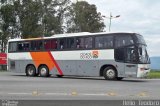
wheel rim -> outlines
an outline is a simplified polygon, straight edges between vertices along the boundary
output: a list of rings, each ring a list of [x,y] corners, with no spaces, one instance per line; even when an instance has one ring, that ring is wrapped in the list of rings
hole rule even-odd
[[[114,78],[115,76],[115,71],[113,69],[110,69],[106,72],[106,76],[108,76],[108,78]]]
[[[46,75],[47,71],[47,69],[45,68],[41,68],[40,72],[42,76],[43,75]]]
[[[34,70],[31,66],[28,70],[28,74],[31,75],[34,73]]]

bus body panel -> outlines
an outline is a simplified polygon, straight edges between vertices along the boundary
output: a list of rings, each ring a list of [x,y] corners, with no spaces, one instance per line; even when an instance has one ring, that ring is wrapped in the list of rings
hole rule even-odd
[[[64,75],[70,75],[87,76],[99,76],[99,71],[102,66],[108,64],[114,64],[113,62],[114,54],[114,50],[86,50],[84,51],[73,51],[75,52],[68,51],[50,52],[53,58],[59,67],[62,71]],[[53,66],[56,64],[54,63],[53,63],[52,59],[47,58],[48,53],[46,52],[34,52],[34,55],[37,55],[35,56],[33,56],[33,52],[27,53],[24,52],[20,53],[9,53],[9,58],[10,62],[15,62],[15,69],[11,68],[11,63],[9,63],[9,69],[16,72],[25,72],[26,66],[30,64],[33,64],[36,68],[38,71],[38,67],[42,64],[46,65],[49,67],[50,64],[54,67],[52,67],[50,69],[50,73],[55,75],[60,73],[59,72],[56,66]],[[98,57],[94,58],[92,52],[93,52],[96,51],[98,52]],[[52,63],[54,64],[52,65],[51,63]],[[39,55],[41,56],[38,56]]]
[[[146,76],[149,72],[150,71],[145,69],[147,69],[149,68],[149,64],[140,64],[142,65],[135,64],[116,62],[112,59],[114,55],[114,51],[112,50],[98,50],[99,54],[99,55],[98,59],[87,58],[89,59],[87,60],[80,59],[80,54],[81,52],[85,53],[89,53],[93,51],[94,50],[88,50],[86,51],[76,51],[75,53],[68,51],[70,52],[65,51],[64,54],[62,51],[58,52],[51,52],[52,56],[54,55],[55,60],[62,71],[63,73],[63,75],[67,75],[86,76],[100,76],[100,70],[102,66],[107,65],[111,65],[116,68],[118,73],[118,77],[143,77],[144,73]],[[45,58],[45,56],[33,61],[33,59],[30,53],[14,53],[10,54],[10,53],[8,54],[9,58],[9,63],[8,65],[10,70],[17,72],[25,73],[26,66],[29,64],[33,64],[36,68],[38,71],[38,66],[42,64],[48,65],[43,61]],[[60,74],[57,68],[56,67],[52,67],[49,74],[58,75]],[[15,62],[15,68],[11,68],[11,62]],[[52,61],[50,60],[45,60],[49,62],[46,63],[52,63]],[[38,60],[39,63],[36,67],[35,62],[37,62]],[[141,68],[144,68],[145,70],[141,72]],[[38,54],[38,52],[35,53]],[[67,60],[66,58],[67,56]],[[44,59],[42,59],[43,57]],[[68,58],[69,57],[71,58]],[[99,59],[100,58],[102,59]],[[111,59],[108,59],[109,58]],[[71,60],[68,60],[69,59]]]

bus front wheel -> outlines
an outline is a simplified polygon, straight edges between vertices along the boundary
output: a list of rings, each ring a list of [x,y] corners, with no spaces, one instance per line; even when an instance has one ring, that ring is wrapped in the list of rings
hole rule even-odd
[[[26,68],[26,76],[35,76],[36,74],[36,67],[35,69],[34,65],[28,65]]]
[[[103,75],[105,79],[110,80],[115,80],[117,75],[116,70],[112,67],[108,66],[110,67],[106,67],[103,72]]]
[[[49,77],[49,70],[47,66],[45,65],[41,65],[39,68],[39,73],[41,77]]]

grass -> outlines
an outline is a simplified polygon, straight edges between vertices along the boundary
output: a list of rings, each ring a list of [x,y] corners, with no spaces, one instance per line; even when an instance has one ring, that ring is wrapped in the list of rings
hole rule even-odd
[[[151,70],[151,71],[148,76],[147,78],[160,78],[160,69],[159,71],[157,70]]]

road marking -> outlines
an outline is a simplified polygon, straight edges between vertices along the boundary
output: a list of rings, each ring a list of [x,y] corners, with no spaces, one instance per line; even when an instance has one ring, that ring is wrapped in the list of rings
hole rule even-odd
[[[80,95],[89,96],[105,96],[107,95],[103,93],[101,94],[91,94],[87,93],[89,94],[85,93],[81,93]]]
[[[6,94],[13,95],[31,95],[31,93],[8,93]]]
[[[39,94],[38,90],[36,90],[32,92],[32,96],[38,96]]]
[[[74,96],[78,95],[83,96],[107,96],[107,94],[103,93],[96,93],[98,94],[94,93],[79,93],[75,92],[67,93],[40,93],[36,91],[31,92],[33,93],[8,93],[6,94],[13,95],[29,95],[38,96],[39,94],[46,95],[54,95],[59,96],[57,95],[66,96]]]
[[[72,94],[70,95],[75,96],[79,94],[75,91],[74,91],[70,93]]]
[[[109,96],[117,96],[117,93],[113,91],[111,91],[106,94]]]
[[[44,95],[69,95],[66,93],[44,93]]]
[[[148,92],[147,91],[143,91],[139,93],[138,92],[138,96],[145,97],[149,96]]]
[[[37,91],[34,91],[29,93],[23,92],[20,93],[12,92],[6,94],[11,95],[23,95],[26,96],[24,95],[28,96],[26,95],[34,96],[40,96],[38,95],[44,96],[42,95],[51,96],[126,96],[124,95],[119,95],[115,92],[111,91],[107,93],[80,93],[73,91],[75,92],[67,93],[60,93],[56,92],[58,93],[55,92],[41,93]],[[148,97],[149,95],[150,94],[146,91],[144,91],[137,94],[138,95],[130,94],[127,96],[131,96],[129,97],[133,96]],[[4,94],[6,93],[1,93],[0,91],[0,94]]]

